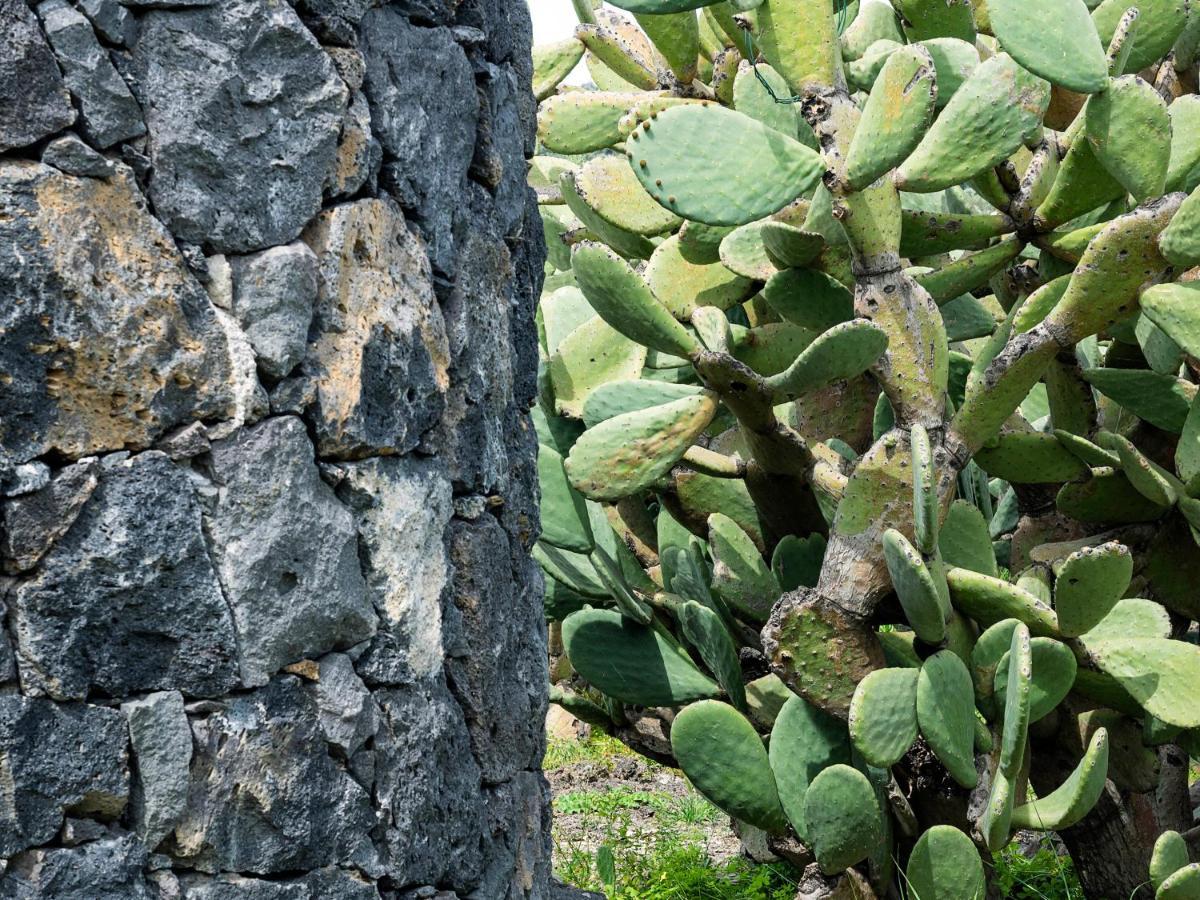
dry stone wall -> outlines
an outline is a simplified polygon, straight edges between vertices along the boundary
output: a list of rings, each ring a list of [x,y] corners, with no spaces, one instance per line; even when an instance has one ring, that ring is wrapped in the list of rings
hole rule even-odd
[[[0,759],[0,899],[115,900],[511,900],[550,897],[547,788],[540,772],[546,676],[539,576],[527,553],[537,533],[535,439],[527,414],[537,378],[533,311],[542,271],[542,231],[523,179],[533,133],[528,12],[518,0],[0,0]]]

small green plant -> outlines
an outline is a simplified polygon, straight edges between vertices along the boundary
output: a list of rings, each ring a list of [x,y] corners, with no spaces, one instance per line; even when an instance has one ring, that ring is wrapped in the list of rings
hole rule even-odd
[[[580,0],[577,37],[537,54],[540,153],[530,166],[550,251],[538,320],[541,362],[537,425],[542,534],[534,554],[546,574],[546,612],[564,652],[551,699],[650,757],[678,765],[703,795],[797,862],[814,855],[829,896],[907,885],[925,900],[982,896],[997,871],[986,865],[1021,829],[1060,833],[1089,895],[1127,897],[1146,882],[1153,849],[1175,820],[1155,815],[1187,804],[1183,779],[1163,777],[1160,747],[1200,756],[1200,647],[1185,636],[1200,613],[1200,99],[1195,92],[1200,16],[1187,0],[862,0],[616,0],[632,17]],[[1155,888],[1163,899],[1200,893],[1200,868],[1174,851],[1157,857]],[[584,55],[596,89],[559,89],[559,82]],[[1092,815],[1128,827],[1072,828]]]

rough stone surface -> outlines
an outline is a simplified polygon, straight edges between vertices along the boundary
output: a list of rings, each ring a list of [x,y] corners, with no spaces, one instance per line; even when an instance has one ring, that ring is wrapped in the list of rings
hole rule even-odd
[[[384,814],[383,857],[388,875],[399,884],[448,882],[452,884],[472,884],[481,876],[483,861],[479,849],[482,839],[483,799],[480,792],[480,771],[471,753],[469,737],[456,704],[441,676],[403,688],[376,691],[381,713],[381,727],[375,738],[376,757],[376,795]]]
[[[466,183],[467,171],[474,154],[478,106],[474,75],[466,55],[447,28],[424,28],[413,24],[392,6],[371,9],[362,19],[361,40],[367,63],[364,89],[375,113],[374,128],[384,150],[382,184],[413,217],[430,247],[430,257],[436,270],[451,272],[455,263],[452,215]]]
[[[451,686],[466,715],[473,753],[479,762],[484,780],[490,783],[506,782],[522,771],[535,767],[545,750],[542,735],[527,728],[527,722],[545,719],[546,701],[542,692],[513,673],[538,671],[548,659],[545,641],[533,639],[544,631],[543,618],[532,608],[524,615],[514,615],[513,581],[495,577],[511,565],[509,539],[499,524],[488,515],[474,523],[454,522],[450,543],[454,574],[451,597],[460,617],[462,646],[446,663]]]
[[[127,721],[132,751],[137,761],[138,771],[132,795],[132,818],[137,836],[146,847],[153,849],[166,836],[185,809],[189,782],[189,765],[192,754],[192,738],[182,695],[176,691],[165,691],[124,703],[121,708]]]
[[[131,835],[92,842],[71,849],[39,849],[20,854],[10,861],[9,867],[0,878],[0,898],[7,900],[40,900],[47,897],[62,900],[159,900],[144,878],[143,870],[147,855],[146,850]]]
[[[47,38],[64,73],[66,84],[81,109],[80,122],[84,135],[100,149],[145,134],[146,130],[140,107],[114,66],[107,52],[100,44],[91,25],[85,17],[65,0],[45,0],[36,8]]]
[[[39,28],[37,19],[24,0],[0,0],[0,152],[29,145],[72,124],[77,116],[56,61]]]
[[[527,554],[537,532],[536,439],[527,413],[537,386],[534,305],[543,271],[543,230],[523,173],[534,145],[527,6],[498,0],[42,0],[40,25],[35,0],[0,0],[0,298],[0,374],[0,900],[551,900],[548,794],[539,771],[546,676],[539,575]]]
[[[69,175],[103,178],[113,175],[116,169],[114,164],[74,135],[65,135],[51,141],[42,152],[42,162]]]
[[[380,618],[380,629],[358,664],[359,670],[376,684],[401,684],[438,674],[442,666],[441,597],[449,578],[449,561],[443,536],[452,514],[451,485],[435,462],[390,458],[371,460],[345,465],[338,494],[354,513],[358,526],[360,549],[369,594]]]
[[[317,259],[304,243],[295,242],[284,246],[272,248],[253,255],[233,257],[230,261],[232,283],[231,308],[253,347],[259,366],[267,375],[277,378],[287,375],[303,358],[318,288]]]
[[[370,794],[330,756],[318,723],[319,707],[295,676],[282,676],[265,687],[231,699],[226,710],[192,720],[194,746],[188,802],[171,838],[173,857],[203,872],[229,871],[262,874],[294,872],[353,861],[370,848],[369,831],[375,823]]]
[[[0,343],[0,448],[16,463],[54,450],[69,458],[100,452],[148,446],[160,433],[186,420],[219,418],[233,407],[232,368],[228,344],[207,295],[189,272],[166,229],[150,215],[128,169],[109,180],[71,177],[40,163],[4,159],[0,170],[0,295],[25,297],[24,304],[0,304],[0,326],[6,339]]]
[[[12,574],[32,569],[46,552],[71,526],[98,483],[96,459],[88,458],[62,469],[55,478],[37,491],[5,501],[0,506],[0,522],[4,523],[0,536],[0,553],[3,557],[5,571]]]
[[[409,452],[418,446],[423,434],[436,425],[443,410],[448,377],[444,323],[430,284],[429,265],[421,241],[408,232],[403,214],[393,200],[364,200],[336,207],[320,215],[303,233],[303,240],[315,251],[320,264],[321,284],[311,342],[303,371],[315,384],[316,398],[313,412],[320,455],[353,458]]]
[[[176,236],[226,252],[244,252],[292,241],[320,207],[323,186],[334,161],[348,93],[328,58],[288,4],[280,0],[223,0],[202,8],[152,10],[143,17],[133,62],[150,130],[148,146],[153,172],[148,190],[158,213]]]
[[[211,447],[211,476],[220,489],[205,522],[217,571],[236,623],[243,684],[262,685],[283,666],[329,650],[347,647],[371,637],[377,618],[368,598],[358,561],[356,536],[352,517],[320,478],[303,422],[293,417],[272,418]]]
[[[127,803],[129,789],[125,729],[120,714],[110,709],[83,705],[61,706],[47,700],[8,695],[0,697],[0,759],[3,763],[5,801],[0,822],[0,856],[9,856],[16,852],[49,841],[59,829],[65,811],[96,814],[108,818],[118,815]]]
[[[236,684],[237,653],[233,625],[203,541],[199,506],[187,477],[162,453],[151,451],[101,467],[98,485],[67,534],[46,554],[33,578],[18,584],[11,595],[22,689],[60,699],[83,699],[93,689],[118,698],[137,691],[175,689],[197,696],[219,695]]]

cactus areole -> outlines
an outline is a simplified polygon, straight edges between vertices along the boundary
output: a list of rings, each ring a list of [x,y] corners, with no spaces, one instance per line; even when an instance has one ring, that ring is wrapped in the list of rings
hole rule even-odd
[[[539,152],[530,169],[550,250],[538,318],[542,360],[538,406],[547,615],[562,653],[552,696],[575,714],[652,757],[676,763],[711,800],[807,871],[808,896],[860,896],[983,897],[992,856],[1021,828],[1057,831],[1071,852],[1088,897],[1200,897],[1187,768],[1200,753],[1200,235],[1200,14],[1185,1],[863,0],[841,10],[827,0],[629,0],[589,10],[576,38],[539,54]],[[558,83],[582,56],[595,85],[580,89]]]

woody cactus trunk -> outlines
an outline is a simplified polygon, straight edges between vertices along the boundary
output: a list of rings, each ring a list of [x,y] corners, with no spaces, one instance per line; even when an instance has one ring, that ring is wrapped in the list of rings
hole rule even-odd
[[[580,0],[576,37],[535,51],[540,150],[530,169],[551,251],[539,316],[542,362],[538,410],[546,609],[563,652],[554,669],[554,700],[648,755],[679,765],[699,790],[779,854],[807,867],[801,896],[961,898],[987,894],[991,857],[1019,828],[1057,832],[1070,849],[1088,897],[1200,898],[1200,872],[1186,770],[1200,751],[1200,419],[1200,190],[1200,97],[1196,93],[1200,14],[1184,1],[865,0],[835,7],[826,0],[620,0],[630,16]],[[560,83],[583,57],[595,85],[580,90]]]

